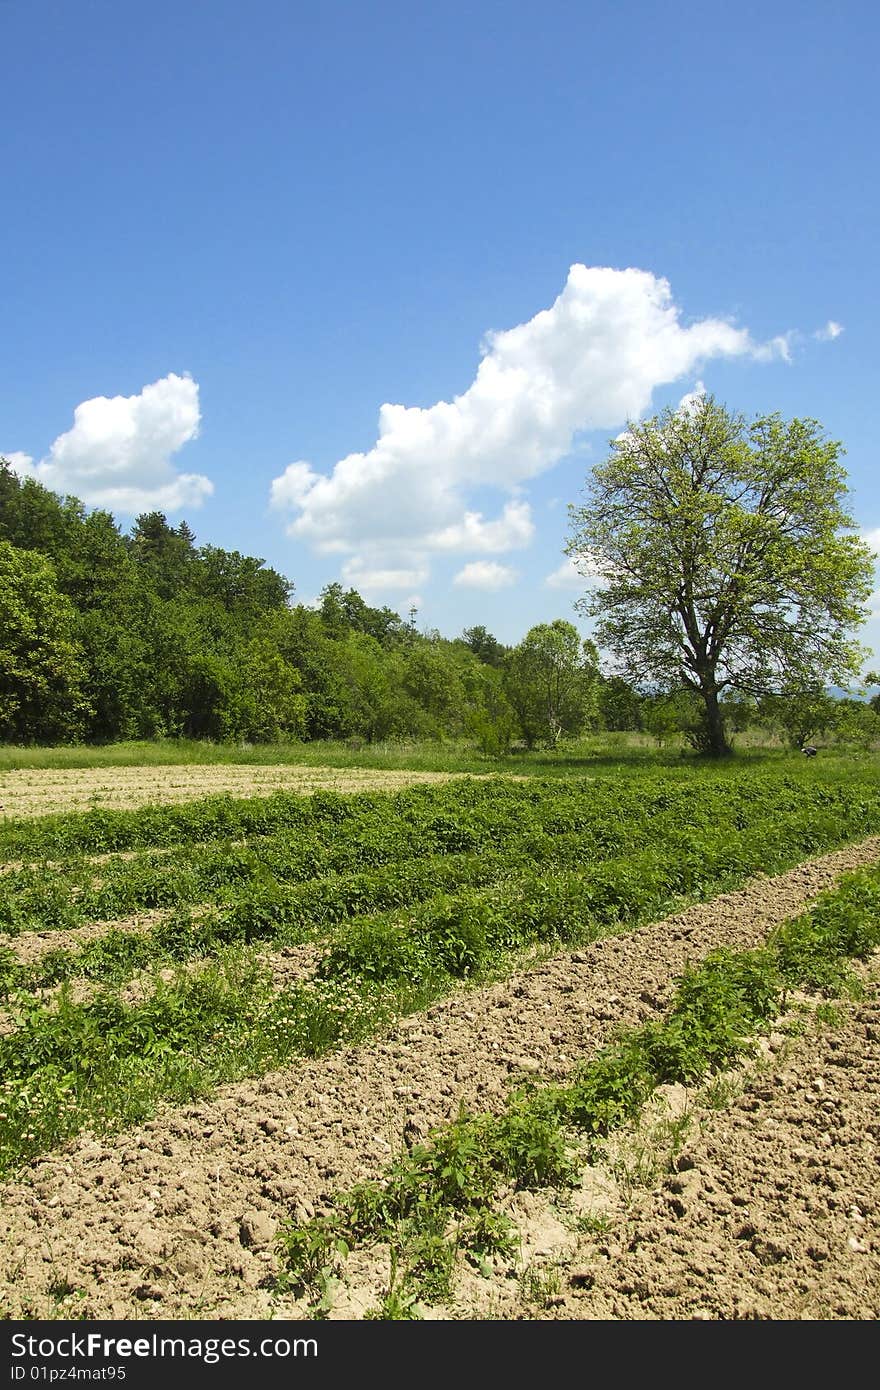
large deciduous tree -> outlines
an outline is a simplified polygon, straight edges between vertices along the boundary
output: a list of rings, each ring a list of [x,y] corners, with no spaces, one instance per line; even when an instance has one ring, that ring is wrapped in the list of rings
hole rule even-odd
[[[850,634],[867,616],[864,606],[872,588],[873,556],[868,546],[850,533],[855,527],[846,505],[846,474],[839,461],[842,450],[813,419],[783,420],[777,413],[750,422],[707,396],[634,425],[611,443],[611,455],[593,470],[584,504],[570,506],[571,531],[566,549],[584,573],[599,575],[599,581],[577,606],[596,619],[595,639],[616,658],[621,674],[638,684],[670,689],[682,683],[698,695],[704,711],[703,748],[715,757],[729,751],[720,696],[733,689],[756,698],[833,682],[843,684],[857,674],[864,654]]]

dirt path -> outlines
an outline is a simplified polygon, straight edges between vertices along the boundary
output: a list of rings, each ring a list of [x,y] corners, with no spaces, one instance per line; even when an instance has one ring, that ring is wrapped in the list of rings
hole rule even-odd
[[[233,1319],[301,1315],[301,1304],[275,1299],[264,1283],[273,1266],[272,1241],[279,1221],[295,1212],[301,1220],[330,1203],[335,1192],[379,1172],[397,1148],[408,1119],[425,1128],[456,1114],[460,1103],[485,1110],[500,1106],[512,1079],[525,1070],[558,1077],[603,1044],[621,1024],[639,1022],[664,1007],[676,976],[719,944],[748,948],[847,870],[880,858],[880,839],[874,838],[678,914],[671,919],[554,959],[482,991],[461,994],[413,1017],[378,1042],[221,1090],[212,1099],[181,1110],[169,1110],[139,1128],[111,1138],[82,1137],[65,1151],[34,1164],[25,1177],[0,1188],[0,1236],[4,1253],[0,1273],[0,1301],[12,1317],[72,1316],[170,1318],[184,1314]],[[782,1142],[771,1149],[754,1113],[744,1110],[735,1179],[746,1192],[790,1181],[800,1162]],[[574,1311],[575,1293],[558,1316],[691,1316],[651,1304],[651,1289],[634,1278],[630,1294],[610,1292],[601,1312]],[[839,1082],[859,1091],[852,1114],[864,1112],[877,1073],[839,1067]],[[863,1179],[858,1172],[841,1180],[858,1198],[866,1224],[870,1219]],[[840,1146],[843,1163],[857,1154],[857,1144]]]

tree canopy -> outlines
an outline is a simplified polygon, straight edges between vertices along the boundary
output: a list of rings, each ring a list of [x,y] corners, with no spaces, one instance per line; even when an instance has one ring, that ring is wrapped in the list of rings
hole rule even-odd
[[[505,665],[505,686],[509,702],[518,717],[527,746],[531,747],[540,739],[554,746],[563,733],[572,734],[580,732],[595,711],[598,670],[598,654],[592,641],[581,639],[576,628],[569,622],[558,619],[548,624],[538,624],[530,629],[521,643],[510,652]]]
[[[445,640],[436,632],[419,632],[390,608],[372,608],[358,592],[333,582],[323,589],[317,609],[292,605],[293,584],[258,558],[198,543],[186,521],[173,526],[159,510],[141,514],[125,536],[107,511],[86,509],[76,498],[61,498],[32,479],[21,479],[0,459],[0,738],[18,742],[121,739],[183,736],[216,740],[446,738],[469,734],[489,756],[504,754],[516,738],[555,737],[578,727],[581,706],[562,693],[563,672],[536,716],[534,672],[530,665],[520,703],[524,724],[511,707],[505,663],[510,651],[482,626],[470,627],[460,639]]]
[[[57,591],[53,566],[39,554],[17,548],[0,539],[0,739],[30,739],[37,736],[47,741],[75,737],[82,727],[87,707],[83,692],[84,669],[79,648],[75,639],[75,610],[67,597]]]
[[[721,696],[733,689],[755,698],[812,689],[824,683],[844,684],[857,673],[864,655],[851,634],[865,619],[873,572],[873,553],[852,532],[841,444],[827,439],[817,420],[762,416],[749,423],[707,395],[629,428],[610,444],[610,456],[592,471],[583,505],[571,505],[568,551],[583,572],[599,578],[577,607],[596,619],[595,638],[615,659],[621,677],[660,690],[683,685],[698,695],[703,709],[703,748],[716,756],[728,750]]]

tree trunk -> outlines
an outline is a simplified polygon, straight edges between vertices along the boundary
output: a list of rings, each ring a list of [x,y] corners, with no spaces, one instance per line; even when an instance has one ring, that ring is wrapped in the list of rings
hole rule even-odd
[[[706,752],[713,757],[721,757],[729,754],[731,750],[726,738],[724,723],[719,703],[717,690],[713,681],[709,684],[705,684],[702,691],[706,712],[706,727],[707,741]]]

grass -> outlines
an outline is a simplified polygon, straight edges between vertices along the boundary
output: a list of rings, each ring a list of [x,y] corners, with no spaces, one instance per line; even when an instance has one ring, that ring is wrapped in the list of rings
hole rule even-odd
[[[299,743],[227,744],[185,738],[52,747],[0,745],[0,773],[25,769],[92,769],[121,767],[206,766],[229,765],[254,766],[292,766],[476,773],[495,771],[518,775],[563,776],[628,769],[680,767],[682,763],[702,765],[704,760],[694,758],[681,735],[674,735],[661,746],[649,734],[605,731],[566,741],[556,749],[515,750],[496,758],[481,754],[467,740],[415,741],[387,741],[371,744],[358,740]],[[751,731],[733,738],[735,757],[731,760],[770,763],[803,762],[803,758],[772,737]],[[857,765],[876,758],[876,754],[855,753],[841,745],[823,748],[821,761],[851,758]]]

